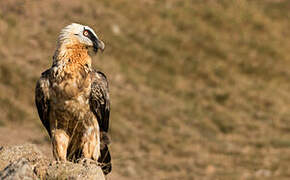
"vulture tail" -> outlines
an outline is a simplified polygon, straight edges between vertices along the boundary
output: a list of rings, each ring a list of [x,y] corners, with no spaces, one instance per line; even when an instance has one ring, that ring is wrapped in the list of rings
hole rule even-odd
[[[112,168],[111,160],[111,156],[107,145],[106,144],[102,150],[101,148],[101,155],[99,159],[98,160],[98,161],[101,165],[102,170],[105,175],[106,175],[111,172]]]
[[[99,164],[100,163],[103,173],[106,175],[110,173],[112,169],[111,158],[110,152],[108,146],[108,145],[110,142],[110,140],[107,133],[103,131],[101,131],[101,145],[100,156],[98,160]]]

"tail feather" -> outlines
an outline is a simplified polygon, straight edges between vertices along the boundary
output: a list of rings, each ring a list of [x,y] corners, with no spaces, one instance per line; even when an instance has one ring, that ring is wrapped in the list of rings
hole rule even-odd
[[[99,159],[98,160],[98,161],[101,165],[102,170],[105,175],[109,174],[111,172],[112,168],[111,160],[111,156],[107,145],[103,145],[105,146],[101,149],[101,155]]]
[[[100,164],[104,174],[106,175],[111,172],[112,168],[111,159],[111,157],[108,146],[110,144],[110,140],[111,141],[109,136],[107,132],[101,131],[101,145],[100,156],[98,160],[98,161]]]

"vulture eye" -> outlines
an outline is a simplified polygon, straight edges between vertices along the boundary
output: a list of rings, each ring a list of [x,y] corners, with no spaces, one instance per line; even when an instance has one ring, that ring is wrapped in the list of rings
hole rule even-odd
[[[83,35],[87,37],[89,34],[88,30],[84,30],[83,33]]]

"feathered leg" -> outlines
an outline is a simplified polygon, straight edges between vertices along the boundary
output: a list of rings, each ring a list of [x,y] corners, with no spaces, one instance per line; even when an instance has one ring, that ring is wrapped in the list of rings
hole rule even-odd
[[[83,147],[82,151],[83,153],[83,157],[86,158],[93,159],[97,160],[99,158],[100,154],[100,140],[99,135],[95,132],[98,132],[98,129],[92,126],[87,129],[87,130],[84,134],[82,139]]]
[[[58,161],[66,161],[67,151],[67,149],[69,141],[69,137],[66,133],[66,132],[62,130],[56,129],[57,130],[52,130],[52,136],[53,154],[54,158]]]

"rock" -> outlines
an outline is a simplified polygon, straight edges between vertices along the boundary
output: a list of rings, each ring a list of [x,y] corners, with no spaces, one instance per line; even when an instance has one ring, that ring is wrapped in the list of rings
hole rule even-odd
[[[63,162],[61,163],[54,163],[48,167],[47,172],[46,171],[47,175],[50,179],[80,179],[87,180],[85,179],[94,180],[105,180],[105,178],[100,166],[99,166],[92,164],[81,164],[69,162]]]
[[[35,145],[30,144],[26,144],[24,145],[16,146],[12,146],[2,147],[0,150],[0,170],[7,166],[11,163],[21,158],[25,158],[33,165],[43,164],[43,163],[47,164],[49,162],[48,161],[37,148]]]
[[[12,146],[2,147],[2,149],[0,149],[0,171],[6,167],[24,157],[33,168],[38,177],[44,177],[46,172],[46,167],[49,162],[47,158],[41,153],[35,145],[30,144],[26,144],[24,145],[16,146]]]
[[[0,179],[5,180],[21,180],[23,179],[28,180],[33,179],[37,179],[37,177],[35,173],[34,175],[33,168],[33,167],[26,158],[22,158],[18,160],[14,162],[13,162],[9,165],[2,171],[0,173]]]
[[[39,151],[35,145],[27,144],[26,145],[16,146],[0,147],[0,179],[16,179],[14,180],[27,179],[27,180],[32,179],[84,179],[105,180],[105,177],[101,169],[101,167],[96,164],[92,164],[88,163],[84,164],[83,163],[61,162],[51,162]]]

